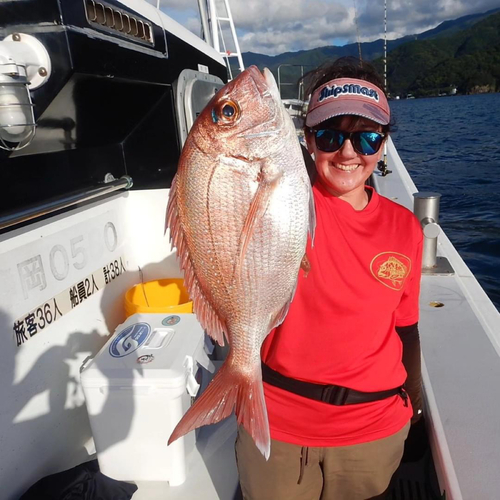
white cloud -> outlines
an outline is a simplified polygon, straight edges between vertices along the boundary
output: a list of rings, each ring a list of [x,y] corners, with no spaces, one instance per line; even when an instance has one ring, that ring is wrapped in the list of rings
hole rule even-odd
[[[340,45],[341,41],[351,43],[357,40],[354,5],[356,6],[359,36],[361,41],[370,41],[383,37],[384,25],[383,3],[370,0],[229,0],[235,25],[238,31],[241,50],[273,55],[288,51],[304,50],[327,45]],[[395,38],[424,31],[432,28],[444,21],[458,18],[465,15],[484,12],[499,7],[498,0],[397,0],[387,0],[388,12],[388,38]],[[176,19],[195,33],[200,34],[199,17],[192,13],[197,9],[197,0],[162,0],[162,10]],[[221,0],[216,0],[218,5],[222,5]],[[154,4],[155,0],[148,0]]]

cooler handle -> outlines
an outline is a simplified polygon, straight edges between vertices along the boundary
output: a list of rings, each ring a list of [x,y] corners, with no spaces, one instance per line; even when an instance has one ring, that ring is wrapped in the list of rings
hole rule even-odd
[[[195,397],[197,394],[200,387],[200,384],[197,382],[194,374],[195,362],[192,356],[186,355],[184,362],[184,366],[186,370],[186,387],[187,391],[190,396]]]
[[[168,345],[176,331],[170,328],[155,328],[150,335],[147,340],[145,344],[145,348],[152,349],[159,349]]]

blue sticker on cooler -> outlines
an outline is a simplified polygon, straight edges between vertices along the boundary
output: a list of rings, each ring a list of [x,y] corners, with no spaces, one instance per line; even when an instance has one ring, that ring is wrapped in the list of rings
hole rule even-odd
[[[177,315],[172,315],[163,319],[162,324],[162,325],[167,326],[173,326],[179,323],[181,318]]]
[[[150,325],[146,323],[137,323],[126,328],[114,339],[109,348],[109,352],[112,356],[117,358],[126,356],[136,351],[147,339],[151,331]]]

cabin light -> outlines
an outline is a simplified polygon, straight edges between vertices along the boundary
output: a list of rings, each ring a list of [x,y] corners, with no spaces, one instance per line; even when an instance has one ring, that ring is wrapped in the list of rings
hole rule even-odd
[[[26,147],[31,141],[35,133],[35,125],[32,104],[29,91],[27,87],[28,83],[26,78],[24,82],[20,79],[16,82],[1,82],[3,74],[0,77],[0,148],[12,151]]]
[[[0,148],[10,151],[19,150],[29,145],[35,134],[36,126],[30,92],[44,84],[50,76],[51,69],[50,58],[44,46],[34,36],[16,33],[10,35],[0,42]]]

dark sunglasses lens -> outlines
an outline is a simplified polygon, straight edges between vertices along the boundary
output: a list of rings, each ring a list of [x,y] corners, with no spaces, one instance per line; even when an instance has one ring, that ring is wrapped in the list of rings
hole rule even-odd
[[[315,133],[316,141],[316,145],[319,150],[326,152],[333,152],[338,150],[342,145],[344,141],[344,135],[332,129],[326,129],[324,130],[317,130]]]
[[[361,132],[354,135],[356,149],[363,155],[372,155],[378,152],[381,146],[384,137],[380,134],[375,132]]]

